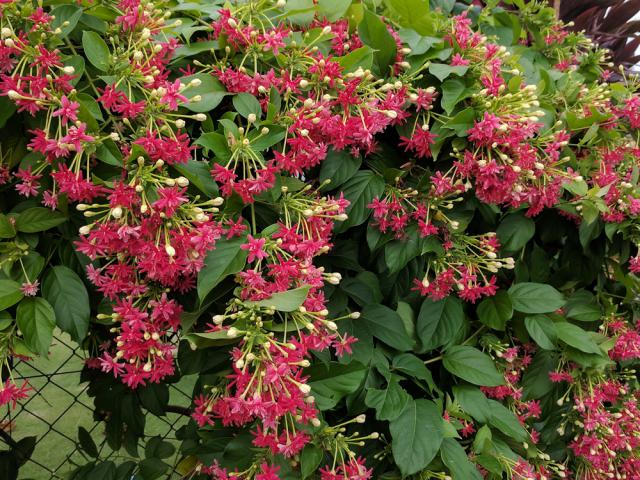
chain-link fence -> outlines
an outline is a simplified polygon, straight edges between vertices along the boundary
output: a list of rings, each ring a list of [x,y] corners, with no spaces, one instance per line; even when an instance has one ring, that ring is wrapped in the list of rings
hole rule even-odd
[[[23,401],[13,410],[6,409],[0,418],[0,443],[15,448],[17,441],[34,436],[35,447],[31,456],[21,468],[18,478],[35,480],[64,479],[70,471],[90,460],[78,445],[78,432],[81,427],[89,433],[98,449],[99,457],[104,460],[118,460],[121,453],[110,449],[105,438],[103,422],[94,419],[94,409],[92,399],[87,395],[88,383],[80,383],[80,373],[84,364],[83,352],[63,333],[57,331],[48,358],[37,358],[33,360],[19,360],[14,364],[13,373],[16,382],[28,381],[32,389],[29,398]],[[178,446],[176,431],[188,421],[188,417],[179,413],[168,413],[164,416],[149,414],[145,426],[145,436],[139,446],[144,449],[146,438],[159,437]],[[190,391],[192,386],[186,379],[175,385],[170,385],[170,400],[172,405],[187,408],[191,400]],[[174,469],[162,478],[181,478]],[[165,460],[175,467],[178,457]]]

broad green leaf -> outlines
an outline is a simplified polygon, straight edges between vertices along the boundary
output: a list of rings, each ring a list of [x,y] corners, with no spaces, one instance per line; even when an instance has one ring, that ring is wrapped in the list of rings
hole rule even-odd
[[[594,341],[588,332],[577,326],[567,322],[557,322],[555,325],[557,331],[558,339],[571,346],[585,353],[598,354],[602,353],[599,346]]]
[[[363,43],[371,47],[374,51],[374,58],[378,73],[386,76],[389,72],[389,67],[394,60],[396,53],[396,43],[381,18],[376,14],[365,8],[363,18],[358,27],[358,33]]]
[[[394,356],[392,362],[392,369],[414,378],[425,381],[432,386],[433,380],[431,373],[422,360],[416,356],[410,353],[404,353],[399,355]]]
[[[342,67],[345,73],[350,73],[354,71],[359,67],[366,69],[370,69],[373,64],[374,56],[374,50],[370,47],[366,45],[354,50],[343,56],[335,59]]]
[[[318,0],[317,4],[319,8],[319,18],[325,17],[332,22],[336,21],[342,18],[345,14],[351,5],[352,1],[350,0]]]
[[[578,321],[587,322],[591,322],[599,320],[602,316],[602,311],[596,300],[594,295],[586,291],[582,290],[576,292],[568,299],[564,309],[567,317]]]
[[[467,385],[462,386],[457,386],[453,388],[455,398],[465,412],[469,413],[473,417],[479,422],[488,424],[496,428],[506,435],[519,442],[523,442],[529,440],[529,435],[526,430],[522,427],[514,413],[497,401],[488,398],[477,388]]]
[[[524,282],[512,285],[508,291],[514,309],[519,312],[536,314],[552,312],[562,307],[565,303],[564,297],[561,293],[551,286],[546,284]]]
[[[435,63],[431,63],[428,68],[428,71],[442,82],[451,75],[463,76],[469,68],[468,66],[453,66],[446,64]]]
[[[0,279],[0,311],[5,310],[19,302],[23,298],[23,294],[21,290],[21,286],[19,283],[12,280],[4,279]]]
[[[342,364],[335,362],[331,362],[326,366],[322,364],[313,365],[305,370],[305,374],[310,376],[309,384],[312,388],[312,394],[315,397],[318,408],[322,411],[333,408],[343,397],[356,391],[362,383],[368,370],[365,366],[357,362],[352,362],[348,364]]]
[[[345,209],[348,217],[344,222],[337,223],[334,229],[336,233],[342,233],[351,227],[359,225],[366,221],[372,212],[367,207],[375,197],[380,196],[383,192],[385,183],[381,177],[372,171],[368,170],[363,170],[358,172],[341,187],[344,196],[351,204]]]
[[[371,388],[366,391],[365,403],[367,406],[376,410],[376,419],[383,421],[393,421],[401,414],[411,397],[399,384],[398,379],[392,379],[384,389],[379,389]]]
[[[449,114],[453,111],[457,104],[468,96],[469,92],[462,80],[458,79],[447,79],[442,85],[442,94],[441,105],[447,114]]]
[[[392,440],[392,451],[394,459],[403,476],[415,474],[426,467],[434,458],[439,450],[443,440],[442,416],[439,409],[433,401],[421,399],[409,401],[399,417],[389,423]]]
[[[499,386],[504,384],[504,378],[497,370],[493,360],[486,354],[473,347],[467,346],[453,346],[447,350],[443,356],[443,365],[448,371],[456,376],[476,385],[485,386]]]
[[[421,343],[421,348],[417,351],[424,353],[445,345],[452,341],[464,326],[465,322],[464,313],[460,299],[454,296],[449,296],[441,300],[434,301],[427,297],[423,302],[418,315],[416,325],[416,333]]]
[[[47,355],[49,347],[51,343],[56,320],[54,309],[47,301],[39,297],[31,297],[22,299],[17,308],[16,320],[18,327],[22,333],[29,349],[41,355]]]
[[[195,142],[196,146],[197,144],[214,153],[218,160],[228,161],[231,157],[231,152],[227,140],[224,135],[216,132],[209,132],[201,135]]]
[[[82,8],[76,5],[72,5],[60,5],[56,7],[51,11],[51,15],[55,17],[51,22],[50,28],[53,30],[60,28],[59,38],[63,38],[65,37],[74,30],[83,12]]]
[[[247,255],[247,251],[239,248],[246,240],[242,237],[228,239],[220,238],[216,243],[215,249],[208,252],[204,266],[198,274],[197,285],[198,296],[201,302],[223,279],[240,271],[245,266]]]
[[[169,465],[157,459],[153,458],[148,458],[141,461],[138,465],[139,473],[143,480],[154,480],[162,477],[169,468]]]
[[[145,458],[151,458],[162,459],[170,457],[175,453],[175,447],[169,441],[163,440],[160,436],[156,436],[147,440],[145,447]]]
[[[230,337],[229,336],[226,330],[222,331],[209,332],[197,333],[189,333],[182,336],[181,339],[188,341],[192,349],[197,349],[222,346],[238,342],[238,338]]]
[[[466,108],[458,113],[452,118],[446,122],[443,126],[445,128],[450,129],[455,131],[457,136],[462,137],[466,137],[468,130],[472,128],[474,123],[475,117],[475,110],[472,108]]]
[[[323,188],[326,190],[332,190],[338,188],[355,175],[360,167],[362,160],[359,156],[354,156],[346,151],[338,151],[330,150],[321,164],[319,178],[321,183],[330,180],[330,183]]]
[[[191,76],[183,77],[180,81],[186,85],[194,79],[198,79],[201,83],[197,86],[189,86],[184,92],[184,96],[190,101],[183,106],[194,112],[208,112],[218,106],[223,99],[227,94],[224,85],[211,75],[203,73],[199,73]],[[195,99],[196,96],[200,96],[200,100]]]
[[[270,298],[258,301],[248,301],[244,304],[265,307],[274,307],[276,310],[284,312],[292,312],[297,310],[303,304],[307,297],[311,286],[304,286],[286,291],[272,294]]]
[[[374,336],[388,345],[400,351],[409,351],[413,346],[413,342],[406,332],[401,318],[397,312],[383,305],[377,304],[371,304],[362,309],[360,322],[365,322]]]
[[[488,423],[493,426],[509,437],[519,442],[529,441],[530,437],[526,429],[522,426],[514,413],[499,402],[492,399],[488,399],[489,408],[491,412],[491,416]]]
[[[288,0],[284,8],[285,13],[284,18],[297,25],[308,25],[313,19],[317,8],[314,4],[313,0]]]
[[[444,438],[441,448],[440,453],[443,462],[450,472],[452,480],[482,480],[483,477],[474,464],[470,461],[464,448],[453,438]]]
[[[309,443],[304,448],[300,456],[300,472],[303,480],[311,476],[312,474],[317,472],[324,455],[323,450],[314,444]]]
[[[78,429],[78,438],[80,447],[85,453],[94,458],[98,458],[98,450],[96,445],[90,434],[84,427],[80,426]]]
[[[248,93],[239,93],[233,96],[233,105],[235,109],[242,117],[247,118],[250,114],[254,114],[259,120],[262,111],[260,104],[256,97]]]
[[[404,237],[400,239],[393,239],[384,246],[385,263],[391,274],[396,273],[403,269],[412,259],[422,254],[425,241],[420,236],[415,225],[411,225],[405,231]]]
[[[384,2],[393,14],[397,17],[401,26],[410,28],[422,35],[431,35],[434,31],[433,18],[430,14],[430,6],[428,0],[384,0]]]
[[[6,124],[6,123],[13,115],[17,109],[16,104],[11,100],[7,97],[0,97],[0,128],[3,128]]]
[[[547,315],[536,315],[525,317],[525,326],[532,339],[542,348],[546,350],[554,350],[556,347],[556,343],[558,332],[555,324]]]
[[[217,197],[219,192],[216,182],[212,178],[209,166],[207,162],[191,159],[186,163],[173,165],[173,168],[189,180],[190,184],[194,186],[208,197]]]
[[[504,331],[506,326],[506,322],[511,319],[513,312],[513,307],[508,294],[504,291],[499,291],[495,296],[485,298],[478,306],[477,311],[479,320],[484,324],[496,330]]]
[[[18,231],[26,233],[35,233],[47,230],[63,223],[67,220],[67,217],[60,212],[51,210],[43,207],[33,207],[21,212],[16,219],[16,227]]]
[[[84,31],[82,37],[82,44],[86,57],[92,65],[102,72],[106,72],[109,68],[111,61],[111,53],[106,43],[98,33],[91,31]]]
[[[531,363],[526,369],[522,378],[523,392],[523,400],[540,399],[549,394],[554,389],[554,384],[549,377],[549,373],[556,370],[557,364],[557,358],[553,352],[540,350],[534,357]]]
[[[64,331],[70,334],[77,343],[81,343],[87,334],[90,318],[89,297],[85,285],[77,274],[66,266],[59,265],[50,269],[44,278],[42,285],[43,296],[47,299],[54,309],[58,326]]]
[[[521,250],[533,237],[535,233],[535,224],[533,220],[519,213],[515,213],[507,216],[499,225],[496,232],[501,245],[504,251],[513,252]]]

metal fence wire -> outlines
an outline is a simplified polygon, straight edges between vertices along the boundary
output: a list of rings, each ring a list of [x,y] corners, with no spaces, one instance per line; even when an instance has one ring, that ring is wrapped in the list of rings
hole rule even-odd
[[[13,411],[5,406],[0,418],[0,451],[3,445],[14,448],[23,439],[35,437],[34,441],[29,440],[29,450],[35,444],[32,454],[20,468],[18,478],[37,480],[64,479],[79,465],[85,464],[91,459],[79,447],[78,432],[81,428],[87,431],[97,446],[100,460],[113,460],[117,462],[123,458],[131,459],[131,455],[109,449],[104,432],[104,423],[94,418],[93,400],[87,395],[88,383],[80,383],[80,376],[85,360],[83,353],[67,335],[56,331],[48,358],[38,358],[31,360],[17,360],[13,368],[13,375],[16,382],[28,381],[32,389],[29,398],[21,402]],[[188,422],[188,417],[178,413],[169,413],[162,417],[148,412],[146,420],[144,436],[139,443],[139,450],[143,451],[148,438],[157,437],[173,444],[178,452],[179,442],[176,437],[176,431]],[[191,399],[188,381],[170,385],[171,404],[188,409]],[[162,478],[168,479],[181,478],[173,467]],[[170,465],[177,465],[177,459],[165,461]]]

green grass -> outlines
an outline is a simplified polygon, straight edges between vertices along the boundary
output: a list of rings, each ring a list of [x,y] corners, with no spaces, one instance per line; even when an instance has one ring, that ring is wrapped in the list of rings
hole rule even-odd
[[[17,440],[30,436],[36,436],[39,440],[31,460],[20,469],[19,479],[47,480],[62,478],[74,468],[74,463],[79,464],[87,463],[82,454],[76,449],[77,433],[80,426],[92,432],[92,436],[100,451],[100,458],[104,459],[112,453],[112,460],[123,460],[128,455],[124,451],[113,454],[104,441],[104,427],[93,420],[92,411],[93,401],[85,394],[86,384],[80,384],[79,373],[83,365],[82,352],[75,353],[65,345],[74,346],[72,340],[65,334],[56,331],[56,337],[50,351],[49,358],[39,358],[30,363],[23,363],[17,365],[14,373],[15,377],[28,379],[34,391],[30,392],[31,398],[27,400],[13,412],[12,437]],[[161,419],[152,415],[147,416],[145,436],[161,435],[178,447],[179,443],[171,426],[177,420],[176,428],[186,423],[187,417],[175,414],[169,414]],[[171,389],[170,404],[188,406],[190,400],[175,389]],[[176,386],[188,395],[191,391],[195,378],[186,377]],[[53,477],[43,466],[51,470],[59,468]],[[166,459],[167,463],[173,463],[176,459]],[[47,384],[47,375],[50,380]],[[53,425],[51,430],[49,424]]]

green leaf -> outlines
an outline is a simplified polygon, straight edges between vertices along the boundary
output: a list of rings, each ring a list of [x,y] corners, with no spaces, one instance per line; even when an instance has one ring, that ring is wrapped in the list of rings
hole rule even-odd
[[[106,43],[98,33],[91,31],[84,31],[82,37],[82,44],[86,57],[92,65],[102,72],[106,72],[109,68],[111,62],[110,57],[111,56],[110,51]]]
[[[317,472],[324,455],[322,449],[310,443],[303,448],[300,458],[300,471],[303,480],[311,476],[312,474]]]
[[[377,389],[371,388],[366,392],[365,403],[367,406],[376,410],[376,419],[383,421],[393,421],[401,414],[409,401],[412,397],[400,386],[397,379],[392,379],[385,389]]]
[[[55,17],[51,22],[50,28],[53,30],[60,28],[59,38],[63,38],[65,37],[74,30],[79,20],[83,13],[83,9],[81,7],[74,5],[59,5],[51,11],[51,15]]]
[[[571,346],[585,353],[598,354],[602,353],[599,346],[594,341],[588,332],[577,326],[567,322],[558,322],[555,325],[557,331],[558,339]]]
[[[508,294],[504,291],[499,291],[496,295],[486,298],[478,305],[477,312],[479,320],[484,324],[496,330],[504,331],[506,326],[506,322],[511,319],[513,312],[513,307]]]
[[[49,347],[51,343],[56,320],[54,309],[47,301],[39,297],[32,297],[21,300],[17,308],[17,324],[24,337],[27,346],[33,351],[41,355],[47,355]]]
[[[521,250],[533,237],[535,233],[535,222],[529,218],[520,213],[516,213],[507,216],[498,227],[496,232],[501,245],[504,251],[513,252]]]
[[[449,372],[475,385],[488,386],[499,386],[504,384],[504,378],[497,370],[494,363],[490,357],[486,354],[473,347],[467,346],[453,346],[446,351],[443,356],[443,365]]]
[[[21,285],[13,280],[4,279],[0,279],[0,311],[5,310],[19,302],[23,298],[23,294],[21,290]]]
[[[247,118],[251,114],[253,114],[259,119],[262,112],[262,109],[259,102],[256,97],[248,93],[237,93],[233,98],[233,105],[235,109],[242,117]]]
[[[561,293],[551,286],[546,284],[524,282],[512,285],[508,291],[514,310],[525,313],[545,313],[552,312],[562,307],[565,303],[564,297]]]
[[[442,417],[439,409],[433,401],[421,399],[419,400],[410,400],[399,417],[389,423],[389,427],[392,438],[392,451],[394,459],[403,476],[413,475],[423,469],[433,460],[441,446],[443,439]]]
[[[326,17],[329,21],[333,22],[338,20],[343,17],[351,5],[351,0],[318,0],[317,4],[319,8],[318,17],[321,18]]]
[[[358,33],[363,43],[374,49],[374,58],[378,73],[386,76],[389,72],[389,67],[394,60],[396,53],[396,45],[395,41],[387,29],[387,27],[377,14],[365,8],[363,18],[358,27]]]
[[[493,426],[509,437],[519,442],[524,442],[530,439],[529,435],[525,428],[521,425],[518,419],[514,413],[496,400],[488,399],[489,408],[491,413],[489,424]]]
[[[210,173],[209,163],[192,159],[191,159],[186,163],[173,165],[173,168],[189,180],[190,184],[194,186],[208,197],[218,197],[218,188]]]
[[[424,353],[447,344],[452,341],[464,326],[465,320],[462,304],[459,298],[453,296],[449,296],[441,300],[434,301],[427,297],[423,302],[417,318],[416,328],[416,332],[421,344],[418,353]]]
[[[601,308],[597,302],[594,295],[589,292],[583,290],[575,292],[568,300],[564,308],[567,317],[578,321],[587,322],[591,322],[599,320],[602,316]]]
[[[420,358],[410,353],[404,353],[393,357],[392,364],[392,369],[400,372],[414,378],[425,381],[431,385],[433,383],[433,379],[431,373]]]
[[[97,464],[89,473],[86,478],[90,478],[92,480],[116,480],[116,467],[114,461],[104,461]]]
[[[395,311],[383,305],[377,304],[371,304],[362,309],[360,322],[365,322],[374,336],[388,345],[400,351],[409,351],[413,346],[413,342],[406,332],[400,315]]]
[[[318,408],[322,411],[333,408],[343,397],[356,391],[362,383],[368,370],[365,366],[357,362],[352,362],[348,364],[342,364],[335,362],[329,362],[326,366],[322,364],[313,365],[305,370],[305,374],[310,376],[309,384],[312,388],[312,395],[315,397]]]
[[[384,246],[385,263],[391,274],[396,273],[403,269],[412,259],[422,254],[425,242],[420,236],[415,225],[411,225],[406,229],[404,238],[392,240]]]
[[[67,217],[60,212],[42,207],[33,207],[21,212],[16,219],[16,227],[18,231],[26,233],[35,233],[47,230],[63,223],[67,220]]]
[[[452,74],[459,76],[463,76],[467,72],[469,68],[468,66],[453,66],[446,64],[435,63],[431,63],[428,68],[428,71],[442,82]]]
[[[282,292],[272,294],[270,298],[258,301],[246,301],[245,304],[270,308],[270,307],[274,307],[276,310],[284,312],[292,312],[297,310],[303,304],[307,297],[311,287],[309,285]]]
[[[472,108],[466,108],[458,113],[452,118],[446,122],[443,126],[445,128],[450,129],[455,131],[457,136],[462,137],[466,137],[468,130],[472,128],[474,123],[475,117],[475,110]]]
[[[473,463],[469,459],[463,447],[453,438],[444,438],[440,452],[443,463],[450,470],[452,480],[482,480],[483,477]]]
[[[10,218],[3,214],[0,214],[0,238],[4,239],[11,238],[15,237],[16,233],[15,229],[14,224]]]
[[[361,158],[352,155],[346,151],[340,151],[330,150],[325,159],[321,164],[319,178],[321,183],[330,180],[330,183],[323,188],[326,190],[332,190],[339,187],[355,175],[359,168],[362,162]]]
[[[363,170],[358,172],[341,187],[344,196],[351,204],[345,209],[348,217],[344,222],[338,223],[334,229],[336,233],[341,233],[347,230],[348,228],[362,224],[369,218],[371,211],[367,207],[375,197],[381,196],[385,184],[383,179],[371,170]]]
[[[0,97],[0,128],[2,128],[6,125],[7,121],[11,118],[17,109],[16,104],[11,100],[7,97]]]
[[[201,135],[195,142],[196,145],[200,145],[214,153],[217,158],[224,161],[228,161],[231,157],[231,152],[227,140],[224,135],[214,132],[209,132]]]
[[[65,266],[60,265],[52,268],[47,272],[42,285],[43,296],[47,299],[54,309],[58,326],[64,331],[70,334],[76,343],[81,343],[87,334],[90,318],[90,310],[88,293],[84,284],[78,275],[72,270]]]
[[[160,436],[156,436],[147,440],[145,447],[145,458],[151,458],[162,459],[167,458],[171,456],[175,453],[175,448],[170,442],[163,440]]]
[[[182,339],[188,341],[192,349],[198,349],[228,345],[237,342],[238,338],[229,337],[226,330],[219,331],[199,333],[189,333],[181,336]]]
[[[199,73],[191,76],[183,77],[180,81],[186,85],[194,79],[200,80],[201,84],[198,86],[189,86],[184,92],[184,96],[190,101],[183,106],[191,111],[201,113],[208,112],[218,106],[223,99],[227,94],[224,85],[211,75],[203,73]],[[195,95],[201,97],[199,101],[194,100]]]
[[[374,50],[370,47],[366,45],[352,51],[346,55],[336,58],[336,61],[341,65],[344,70],[344,73],[350,73],[354,71],[359,67],[365,69],[369,69],[372,67],[374,58]]]
[[[214,250],[209,251],[205,260],[205,264],[198,274],[197,285],[197,291],[200,302],[225,278],[238,272],[243,269],[246,262],[247,252],[239,247],[246,241],[242,236],[230,239],[221,238],[217,241]]]
[[[545,315],[534,315],[525,318],[525,326],[532,339],[542,348],[546,350],[554,350],[556,347],[555,341],[556,342],[558,334],[555,323],[550,318]]]
[[[98,458],[98,451],[97,447],[90,434],[84,427],[80,426],[78,429],[78,435],[79,443],[80,447],[85,453],[94,458]]]
[[[317,8],[314,4],[313,0],[288,0],[284,8],[286,15],[283,17],[297,25],[308,25],[313,20],[315,12]]]
[[[469,95],[469,91],[462,80],[456,79],[447,79],[442,85],[442,94],[441,105],[447,114],[450,114],[458,103],[464,99]]]
[[[157,459],[152,458],[148,458],[143,460],[139,463],[139,473],[143,480],[154,480],[159,478],[169,469],[169,465]]]
[[[406,27],[410,28],[422,35],[431,35],[434,31],[433,18],[430,14],[430,5],[428,0],[385,0],[385,3],[393,14],[398,17],[400,25]]]

